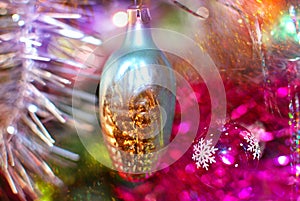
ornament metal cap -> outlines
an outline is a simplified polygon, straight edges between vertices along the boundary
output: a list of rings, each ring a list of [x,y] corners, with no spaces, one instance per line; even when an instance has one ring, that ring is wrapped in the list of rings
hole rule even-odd
[[[128,15],[128,20],[129,24],[133,24],[139,21],[144,24],[146,24],[150,22],[151,20],[149,8],[145,6],[135,5],[131,5],[133,6],[129,6],[127,11]]]

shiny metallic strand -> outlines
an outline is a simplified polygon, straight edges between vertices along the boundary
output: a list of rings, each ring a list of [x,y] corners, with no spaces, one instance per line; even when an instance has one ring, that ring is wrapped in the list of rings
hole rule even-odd
[[[183,4],[178,1],[174,0],[172,2],[177,6],[187,12],[191,14],[192,15],[193,15],[202,19],[203,19],[207,18],[201,15],[196,12],[195,12]]]
[[[198,42],[205,47],[209,45],[208,50],[215,59],[217,63],[223,65],[228,59],[232,60],[226,70],[231,78],[238,77],[240,83],[247,74],[246,78],[264,76],[255,84],[260,84],[264,86],[264,95],[265,105],[269,108],[271,113],[276,117],[288,118],[283,108],[280,108],[278,96],[278,91],[279,87],[288,88],[289,114],[288,116],[291,139],[291,143],[290,147],[291,153],[291,167],[294,180],[293,183],[295,195],[299,194],[299,172],[297,169],[299,166],[299,77],[299,46],[299,38],[300,34],[299,29],[299,24],[300,18],[299,11],[299,1],[291,1],[283,0],[274,2],[270,1],[255,1],[217,0],[218,4],[224,5],[225,8],[231,9],[230,15],[215,12],[217,9],[212,9],[214,18],[210,19],[205,26],[212,33],[206,32],[207,36]],[[239,69],[240,63],[236,58],[235,54],[229,47],[233,47],[238,54],[248,53],[242,56],[244,62],[241,64],[249,71],[244,71],[241,75],[236,76],[237,72],[231,69]],[[294,23],[295,31],[293,36],[289,30],[284,24],[284,19],[288,19],[291,27]],[[243,37],[249,34],[251,40],[248,47],[243,45],[247,38]],[[228,25],[235,20],[239,22],[234,25]],[[250,58],[249,51],[252,47],[252,54]],[[222,16],[220,22],[216,16]],[[214,44],[217,48],[210,49]],[[234,16],[235,11],[239,16]],[[240,30],[234,29],[240,26]],[[227,51],[222,50],[223,46]],[[258,64],[255,60],[261,61]],[[231,36],[226,33],[231,32]],[[237,39],[232,41],[232,37]],[[231,19],[232,15],[235,18]]]
[[[290,147],[291,153],[291,157],[292,159],[290,164],[292,169],[292,172],[295,178],[294,177],[295,182],[293,184],[293,188],[295,195],[299,192],[299,185],[297,181],[299,181],[300,176],[298,168],[300,163],[300,113],[299,90],[299,77],[299,67],[299,63],[296,59],[296,61],[290,61],[289,64],[290,69],[289,70],[288,77],[289,81],[288,88],[289,110],[289,115],[290,137],[291,143]]]
[[[38,1],[31,0],[27,1],[10,1],[0,2],[0,114],[0,147],[1,151],[0,160],[1,172],[9,185],[12,192],[18,196],[20,200],[34,199],[38,198],[39,194],[32,176],[36,175],[48,182],[58,185],[62,185],[62,181],[53,173],[46,161],[51,160],[61,165],[68,165],[72,161],[78,160],[78,155],[54,146],[55,139],[43,124],[51,119],[62,123],[73,123],[74,121],[66,111],[71,112],[71,109],[66,109],[70,104],[70,98],[72,94],[72,80],[61,75],[76,75],[76,68],[87,68],[84,64],[75,59],[75,51],[80,51],[80,44],[88,44],[95,47],[102,43],[98,36],[87,35],[77,24],[90,20],[93,14],[86,6],[93,5],[93,1]],[[75,90],[74,95],[85,101],[87,95]],[[82,123],[82,129],[92,129],[88,124]],[[68,48],[60,43],[70,40]],[[40,90],[44,87],[52,88],[50,91]],[[93,98],[87,102],[92,103]]]
[[[262,14],[260,10],[260,5],[257,1],[251,8],[257,10],[253,13],[251,13],[240,4],[237,2],[227,2],[217,1],[225,6],[233,10],[238,13],[241,18],[241,20],[245,26],[249,35],[251,40],[252,52],[252,60],[257,60],[261,62],[261,67],[263,75],[263,82],[265,93],[265,98],[264,96],[266,106],[270,109],[272,113],[280,114],[280,110],[279,110],[277,102],[272,85],[269,79],[269,71],[266,65],[265,53],[263,49],[262,33],[261,24]]]

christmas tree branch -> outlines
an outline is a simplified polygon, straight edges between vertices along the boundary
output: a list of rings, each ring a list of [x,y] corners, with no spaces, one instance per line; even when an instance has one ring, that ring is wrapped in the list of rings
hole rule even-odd
[[[1,151],[0,162],[0,170],[8,183],[13,193],[18,195],[21,200],[27,200],[28,196],[34,199],[38,197],[38,191],[34,184],[33,175],[37,175],[41,178],[56,185],[62,185],[62,181],[56,177],[46,161],[53,156],[48,155],[52,153],[69,160],[77,161],[79,156],[54,145],[55,141],[43,123],[56,119],[60,123],[72,122],[70,116],[58,109],[60,97],[71,86],[72,81],[57,74],[54,69],[58,69],[74,73],[76,68],[85,68],[84,64],[75,60],[75,55],[56,41],[58,39],[70,38],[78,43],[88,43],[94,46],[100,45],[101,41],[96,37],[86,34],[74,25],[70,25],[70,20],[80,21],[88,19],[89,15],[74,2],[64,5],[59,1],[46,1],[42,2],[31,0],[33,1],[12,1],[12,3],[0,2],[0,31],[0,90],[1,94],[0,103],[0,147]],[[53,90],[43,90],[51,86]],[[62,90],[58,93],[58,89]]]

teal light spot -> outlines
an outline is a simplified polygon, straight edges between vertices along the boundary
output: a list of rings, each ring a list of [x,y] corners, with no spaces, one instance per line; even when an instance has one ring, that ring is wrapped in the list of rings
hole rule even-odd
[[[295,34],[296,32],[296,27],[293,21],[292,20],[288,20],[285,24],[285,29],[288,34]]]

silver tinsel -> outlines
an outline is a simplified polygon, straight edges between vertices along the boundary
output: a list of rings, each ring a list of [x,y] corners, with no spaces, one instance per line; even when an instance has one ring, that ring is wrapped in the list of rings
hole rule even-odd
[[[50,159],[61,161],[61,159],[75,161],[79,159],[78,155],[55,146],[55,140],[48,131],[44,124],[50,120],[55,120],[61,123],[73,123],[70,113],[70,100],[72,93],[72,84],[71,75],[76,74],[76,69],[87,67],[76,56],[76,52],[81,53],[80,44],[86,44],[93,47],[101,45],[101,40],[95,35],[85,33],[86,28],[78,28],[79,24],[88,24],[92,14],[90,9],[81,9],[92,4],[88,1],[67,1],[53,0],[45,1],[23,0],[0,1],[0,115],[0,146],[1,152],[0,161],[0,171],[9,185],[13,193],[18,195],[21,200],[26,200],[29,196],[33,199],[37,198],[39,194],[34,183],[34,174],[48,182],[58,185],[62,185],[62,181],[52,172],[46,161]],[[82,93],[74,91],[74,95]]]

